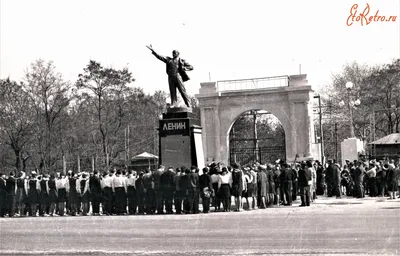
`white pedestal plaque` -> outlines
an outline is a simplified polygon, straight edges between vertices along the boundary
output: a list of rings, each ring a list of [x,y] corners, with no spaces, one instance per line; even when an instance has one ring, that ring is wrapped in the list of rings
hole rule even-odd
[[[346,159],[351,161],[358,160],[359,153],[361,153],[362,152],[364,148],[363,141],[357,138],[349,138],[344,140],[341,144],[341,165],[342,167],[345,163]]]

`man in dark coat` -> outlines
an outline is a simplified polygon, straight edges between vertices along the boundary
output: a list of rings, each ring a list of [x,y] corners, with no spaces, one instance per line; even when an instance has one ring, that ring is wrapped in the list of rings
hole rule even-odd
[[[334,190],[333,183],[334,177],[334,173],[333,164],[334,166],[333,160],[329,159],[328,162],[328,166],[326,169],[326,179],[327,191],[327,195],[328,197],[332,197],[334,193],[333,194]]]
[[[176,174],[174,179],[175,187],[174,196],[174,200],[175,210],[176,214],[181,214],[182,212],[182,204],[183,198],[184,196],[183,191],[181,188],[181,168],[176,168]]]
[[[89,179],[89,187],[91,196],[92,210],[92,214],[95,215],[100,215],[100,203],[102,200],[102,195],[101,184],[98,171],[96,169],[93,174]]]
[[[310,186],[312,182],[312,173],[309,167],[306,163],[302,163],[300,169],[298,173],[298,183],[300,191],[301,203],[300,207],[301,206],[310,206],[310,196],[311,198],[310,190]]]
[[[42,178],[39,183],[40,189],[40,197],[39,212],[39,216],[44,216],[49,214],[50,203],[49,202],[49,195],[47,189],[47,183],[49,179],[49,175],[45,174]]]
[[[8,213],[9,217],[14,217],[16,208],[16,179],[13,172],[10,172],[8,179],[6,180],[7,200],[7,205]]]
[[[293,167],[292,169],[291,167],[293,178],[293,182],[292,197],[292,201],[296,201],[297,200],[298,188],[298,172],[299,164],[296,163]]]
[[[189,181],[187,189],[188,193],[189,212],[196,214],[199,213],[199,176],[197,171],[197,167],[193,166],[192,165],[191,170],[189,176]]]
[[[203,168],[203,173],[199,178],[200,193],[202,200],[203,209],[203,213],[208,213],[210,209],[210,203],[211,193],[213,188],[212,187],[211,177],[209,174],[209,170],[206,166],[206,168]]]
[[[173,212],[173,196],[175,188],[175,175],[174,169],[173,167],[169,167],[168,169],[161,174],[160,180],[160,184],[162,195],[162,200],[161,205],[165,204],[166,213],[168,214],[172,214]]]
[[[363,198],[364,196],[364,189],[363,185],[364,177],[364,170],[365,172],[364,166],[362,162],[357,162],[356,168],[354,172],[355,184],[355,194],[356,198]]]
[[[179,187],[182,195],[183,205],[183,212],[186,213],[190,213],[190,202],[188,190],[190,179],[190,171],[189,169],[185,167],[181,167],[182,176],[180,177],[179,182]]]
[[[282,189],[283,187],[284,196],[284,200],[283,198],[284,204],[284,205],[289,206],[293,205],[292,204],[292,191],[293,187],[292,186],[293,178],[293,174],[291,169],[287,163],[282,163],[281,165],[282,167],[280,179]]]
[[[164,166],[160,165],[158,169],[153,172],[152,177],[153,175],[154,186],[155,198],[155,202],[157,213],[158,214],[162,214],[164,213],[163,194],[162,196],[163,189],[162,189],[160,180],[165,168]]]
[[[0,217],[5,217],[5,216],[7,209],[7,200],[6,202],[7,196],[6,179],[5,175],[4,173],[0,173]]]
[[[140,214],[144,214],[145,210],[145,205],[146,189],[144,183],[144,178],[143,180],[144,173],[140,171],[138,179],[136,179],[135,184],[137,196],[138,212]]]
[[[155,186],[153,176],[150,170],[146,170],[146,174],[143,175],[143,181],[145,188],[146,193],[145,204],[145,210],[147,214],[154,214],[156,210],[155,193]]]

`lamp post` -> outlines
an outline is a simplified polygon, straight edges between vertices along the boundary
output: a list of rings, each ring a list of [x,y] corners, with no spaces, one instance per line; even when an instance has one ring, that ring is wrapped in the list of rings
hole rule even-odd
[[[347,82],[345,86],[346,86],[348,99],[348,103],[350,122],[350,138],[355,138],[354,126],[353,121],[353,107],[356,106],[360,105],[361,103],[359,99],[357,99],[354,101],[352,101],[351,96],[351,91],[354,86],[352,82]],[[341,107],[345,105],[344,101],[342,100],[339,104]]]

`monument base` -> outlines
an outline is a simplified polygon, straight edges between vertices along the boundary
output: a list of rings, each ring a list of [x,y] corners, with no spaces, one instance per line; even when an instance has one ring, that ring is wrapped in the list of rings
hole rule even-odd
[[[201,133],[202,129],[200,125],[200,121],[193,113],[186,111],[189,108],[176,107],[178,108],[168,108],[166,113],[163,114],[163,119],[159,121],[159,163],[167,167],[171,166],[175,168],[182,167],[190,168],[192,166],[196,166],[201,170],[204,166],[204,157]]]
[[[192,113],[192,108],[186,107],[167,107],[167,113],[172,113],[183,112],[187,112]]]
[[[359,156],[359,153],[362,153],[364,149],[363,141],[357,138],[349,138],[344,140],[341,144],[341,166],[346,165],[345,160],[349,160],[351,161],[358,160]]]

